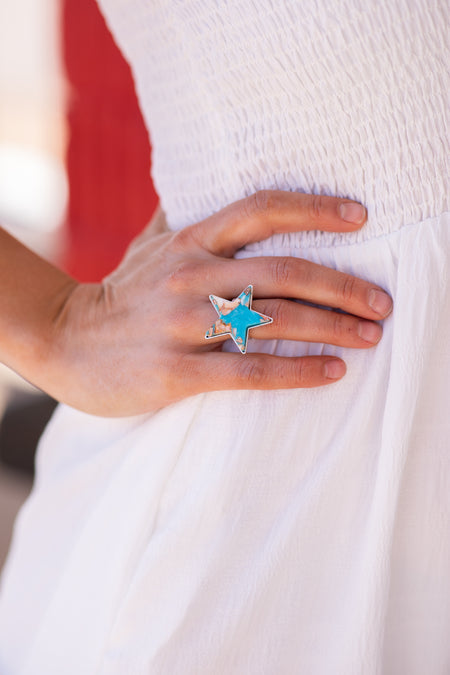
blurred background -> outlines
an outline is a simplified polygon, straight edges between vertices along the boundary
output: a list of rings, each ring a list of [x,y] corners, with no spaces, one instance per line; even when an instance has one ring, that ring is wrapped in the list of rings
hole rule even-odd
[[[130,70],[114,43],[94,0],[3,0],[0,4],[0,224],[28,246],[82,281],[97,281],[114,268],[120,260],[129,242],[147,223],[157,205],[157,198],[150,179],[150,145],[137,102]],[[57,403],[23,381],[19,376],[0,365],[0,570],[4,562],[16,513],[31,488],[36,444]]]

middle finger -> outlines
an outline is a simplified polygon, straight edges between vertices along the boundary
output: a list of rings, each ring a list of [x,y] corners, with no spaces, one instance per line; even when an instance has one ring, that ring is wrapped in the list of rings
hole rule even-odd
[[[214,274],[203,276],[203,284],[205,278],[214,278],[213,288],[208,288],[207,293],[231,299],[235,297],[249,284],[254,284],[254,298],[291,298],[303,300],[328,307],[338,308],[354,315],[373,320],[378,320],[387,316],[392,308],[392,300],[382,288],[375,284],[356,277],[306,260],[289,257],[262,257],[242,260],[225,260],[214,264]]]

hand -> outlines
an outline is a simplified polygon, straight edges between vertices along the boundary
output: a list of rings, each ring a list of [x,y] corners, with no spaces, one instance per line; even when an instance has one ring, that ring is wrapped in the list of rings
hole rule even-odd
[[[100,284],[80,284],[72,288],[53,326],[50,355],[47,360],[55,374],[51,386],[53,395],[73,406],[93,414],[112,416],[138,414],[157,409],[190,395],[213,390],[299,388],[329,384],[345,374],[345,365],[342,360],[328,356],[280,357],[263,354],[226,353],[221,351],[221,338],[205,341],[205,332],[217,317],[208,297],[210,293],[231,299],[252,281],[255,289],[254,309],[274,318],[273,323],[251,332],[251,337],[321,342],[353,348],[368,348],[379,341],[383,330],[376,322],[390,313],[392,305],[390,298],[376,285],[307,261],[290,257],[265,257],[241,260],[233,259],[234,252],[246,244],[264,239],[275,233],[315,229],[327,231],[349,232],[360,228],[366,220],[365,210],[349,200],[275,191],[263,191],[235,203],[201,222],[174,234],[149,227],[134,241],[119,267]],[[294,302],[287,298],[296,298],[347,312],[335,312]],[[354,222],[342,219],[342,207],[347,209],[346,218],[353,217]]]

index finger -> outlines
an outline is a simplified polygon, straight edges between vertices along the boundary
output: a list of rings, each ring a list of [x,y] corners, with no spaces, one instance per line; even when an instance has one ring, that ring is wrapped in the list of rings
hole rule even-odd
[[[351,200],[328,196],[271,190],[262,190],[229,205],[219,212],[196,224],[186,228],[185,234],[189,234],[204,248],[217,255],[232,256],[239,249],[248,244],[265,239],[276,233],[296,232],[310,230],[349,232],[359,229],[367,220],[367,213],[364,206]]]

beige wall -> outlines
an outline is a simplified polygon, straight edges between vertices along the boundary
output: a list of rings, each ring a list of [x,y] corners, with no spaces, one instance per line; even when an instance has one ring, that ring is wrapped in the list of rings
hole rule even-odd
[[[0,143],[7,142],[34,146],[47,152],[61,155],[64,146],[63,119],[63,98],[64,86],[60,61],[59,0],[1,0],[0,5]]]
[[[0,224],[29,246],[45,256],[57,260],[63,241],[54,234],[63,221],[67,197],[67,184],[64,165],[66,134],[64,108],[65,88],[60,55],[60,0],[0,0]]]

